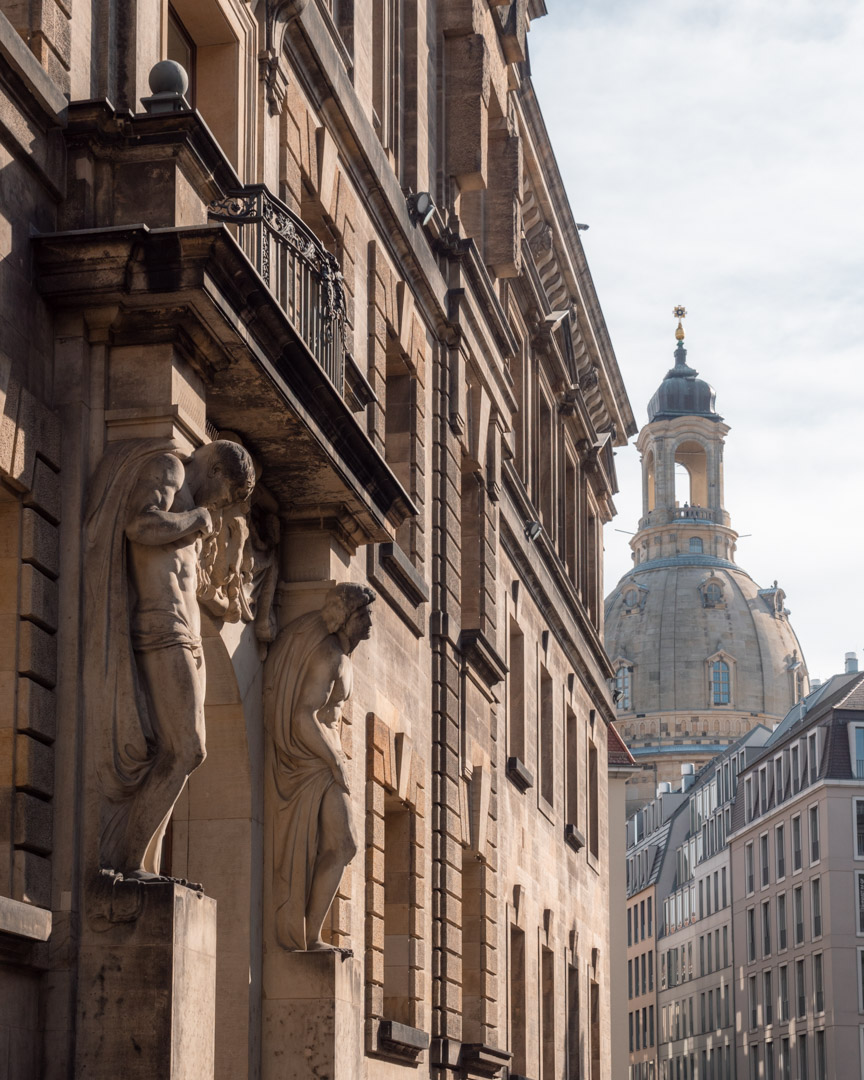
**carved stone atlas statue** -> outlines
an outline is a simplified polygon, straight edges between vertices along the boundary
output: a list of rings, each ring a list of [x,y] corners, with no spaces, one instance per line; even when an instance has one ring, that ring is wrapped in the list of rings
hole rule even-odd
[[[346,868],[358,849],[352,818],[349,783],[341,740],[342,707],[351,693],[353,678],[351,655],[358,644],[371,636],[371,606],[376,594],[365,586],[343,583],[329,590],[322,609],[299,617],[284,628],[271,648],[265,668],[264,710],[266,726],[271,739],[272,776],[276,803],[273,815],[273,893],[277,940],[286,950],[319,951],[332,948],[322,940],[322,928]]]
[[[162,842],[171,812],[190,774],[205,758],[204,702],[205,684],[199,593],[211,609],[225,614],[236,599],[239,553],[232,564],[221,567],[215,554],[201,566],[202,545],[220,551],[227,545],[210,542],[223,531],[223,511],[229,541],[242,533],[240,524],[256,479],[251,457],[239,443],[219,439],[184,457],[173,444],[151,440],[130,440],[110,445],[93,477],[85,528],[85,700],[89,730],[100,734],[97,774],[102,801],[99,865],[135,880],[159,879]]]

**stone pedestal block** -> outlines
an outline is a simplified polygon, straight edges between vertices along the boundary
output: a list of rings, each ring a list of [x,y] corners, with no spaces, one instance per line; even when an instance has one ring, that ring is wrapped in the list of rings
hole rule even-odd
[[[104,916],[93,922],[82,950],[79,1020],[80,1033],[77,1076],[91,1080],[154,1080],[212,1080],[214,1073],[214,1051],[216,972],[216,900],[171,882],[138,883],[118,881]]]
[[[263,1004],[262,1080],[313,1080],[320,1077],[337,1077],[341,1080],[359,1080],[362,1074],[363,987],[361,961],[339,952],[288,952],[277,949],[267,960],[266,997]]]

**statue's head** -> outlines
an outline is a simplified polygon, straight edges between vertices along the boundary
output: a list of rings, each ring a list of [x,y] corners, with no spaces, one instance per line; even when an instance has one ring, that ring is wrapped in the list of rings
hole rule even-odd
[[[255,483],[255,471],[252,458],[243,446],[236,442],[225,439],[218,439],[197,449],[190,458],[187,467],[187,475],[191,472],[190,483],[197,502],[211,510],[219,510],[249,498]]]
[[[371,605],[376,598],[375,591],[365,586],[349,583],[342,583],[332,588],[326,596],[322,610],[322,616],[329,633],[343,633],[347,640],[351,652],[360,641],[368,639],[371,635]]]

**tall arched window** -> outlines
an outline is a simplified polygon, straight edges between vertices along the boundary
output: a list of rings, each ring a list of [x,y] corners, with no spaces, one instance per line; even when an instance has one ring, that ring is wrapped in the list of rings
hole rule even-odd
[[[689,553],[703,553],[703,540],[699,537],[689,537]]]
[[[726,705],[730,703],[730,676],[728,664],[721,660],[715,660],[712,666],[712,700],[714,705]]]
[[[627,711],[631,709],[632,705],[632,688],[631,669],[626,665],[621,665],[616,672],[616,690],[618,694],[617,703],[617,707],[619,711]]]

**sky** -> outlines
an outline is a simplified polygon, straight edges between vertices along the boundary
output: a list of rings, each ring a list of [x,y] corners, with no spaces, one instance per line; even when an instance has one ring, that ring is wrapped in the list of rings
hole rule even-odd
[[[546,0],[549,15],[532,23],[529,42],[532,76],[576,221],[589,224],[583,244],[638,426],[647,422],[646,404],[673,363],[675,304],[685,305],[688,364],[717,389],[717,409],[730,427],[725,454],[725,504],[740,538],[735,560],[764,588],[779,579],[811,676],[823,679],[843,669],[844,653],[857,651],[864,671],[864,604],[859,608],[864,520],[864,137],[864,3],[848,0]],[[628,540],[641,512],[641,468],[633,441],[616,452],[618,516],[605,529],[607,593],[631,565]]]

